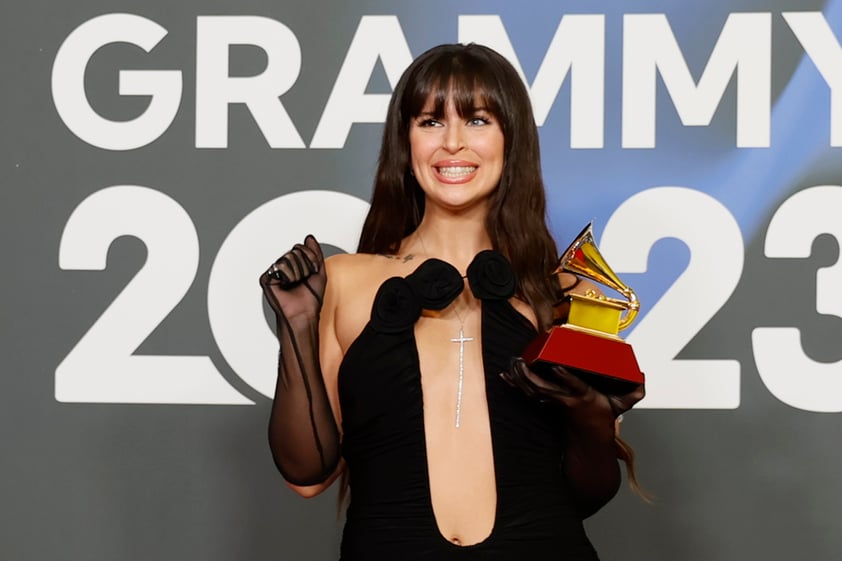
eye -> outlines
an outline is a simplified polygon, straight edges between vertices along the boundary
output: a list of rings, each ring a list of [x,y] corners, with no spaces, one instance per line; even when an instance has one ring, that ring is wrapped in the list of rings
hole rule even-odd
[[[490,124],[491,120],[489,117],[481,115],[475,115],[468,120],[468,124],[472,126],[481,126]]]
[[[417,122],[417,126],[422,127],[438,127],[443,126],[441,122],[437,120],[432,118],[422,117]]]

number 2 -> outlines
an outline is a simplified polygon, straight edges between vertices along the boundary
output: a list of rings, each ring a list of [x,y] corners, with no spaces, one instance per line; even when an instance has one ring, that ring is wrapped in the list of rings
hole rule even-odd
[[[719,202],[705,193],[682,187],[657,187],[640,192],[626,200],[609,219],[599,245],[606,260],[617,273],[645,273],[650,249],[660,239],[674,236],[690,248],[690,260],[687,267],[658,301],[639,322],[626,339],[632,345],[647,379],[647,394],[637,408],[737,408],[740,401],[740,363],[735,360],[676,360],[677,355],[729,299],[737,285],[743,270],[744,252],[741,231],[732,214]]]

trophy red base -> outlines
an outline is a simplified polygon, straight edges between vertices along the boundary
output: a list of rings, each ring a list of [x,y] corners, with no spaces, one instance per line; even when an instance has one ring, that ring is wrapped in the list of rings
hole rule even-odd
[[[563,325],[551,329],[531,342],[523,353],[524,360],[540,374],[542,366],[556,364],[570,369],[598,390],[608,394],[621,395],[644,383],[645,378],[640,369],[631,346],[620,338],[591,333],[584,329]]]

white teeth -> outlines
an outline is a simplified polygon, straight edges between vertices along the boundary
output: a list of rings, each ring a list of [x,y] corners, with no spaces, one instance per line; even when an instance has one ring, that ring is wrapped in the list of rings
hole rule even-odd
[[[477,169],[476,166],[452,166],[450,167],[439,167],[438,169],[439,173],[445,176],[450,177],[458,177],[468,175],[472,173]]]

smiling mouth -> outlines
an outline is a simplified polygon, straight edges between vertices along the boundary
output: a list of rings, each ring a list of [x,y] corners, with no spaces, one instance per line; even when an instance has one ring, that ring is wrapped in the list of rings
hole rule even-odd
[[[458,178],[467,176],[473,173],[477,168],[477,166],[449,166],[445,167],[436,167],[438,173],[445,177],[452,178]]]

